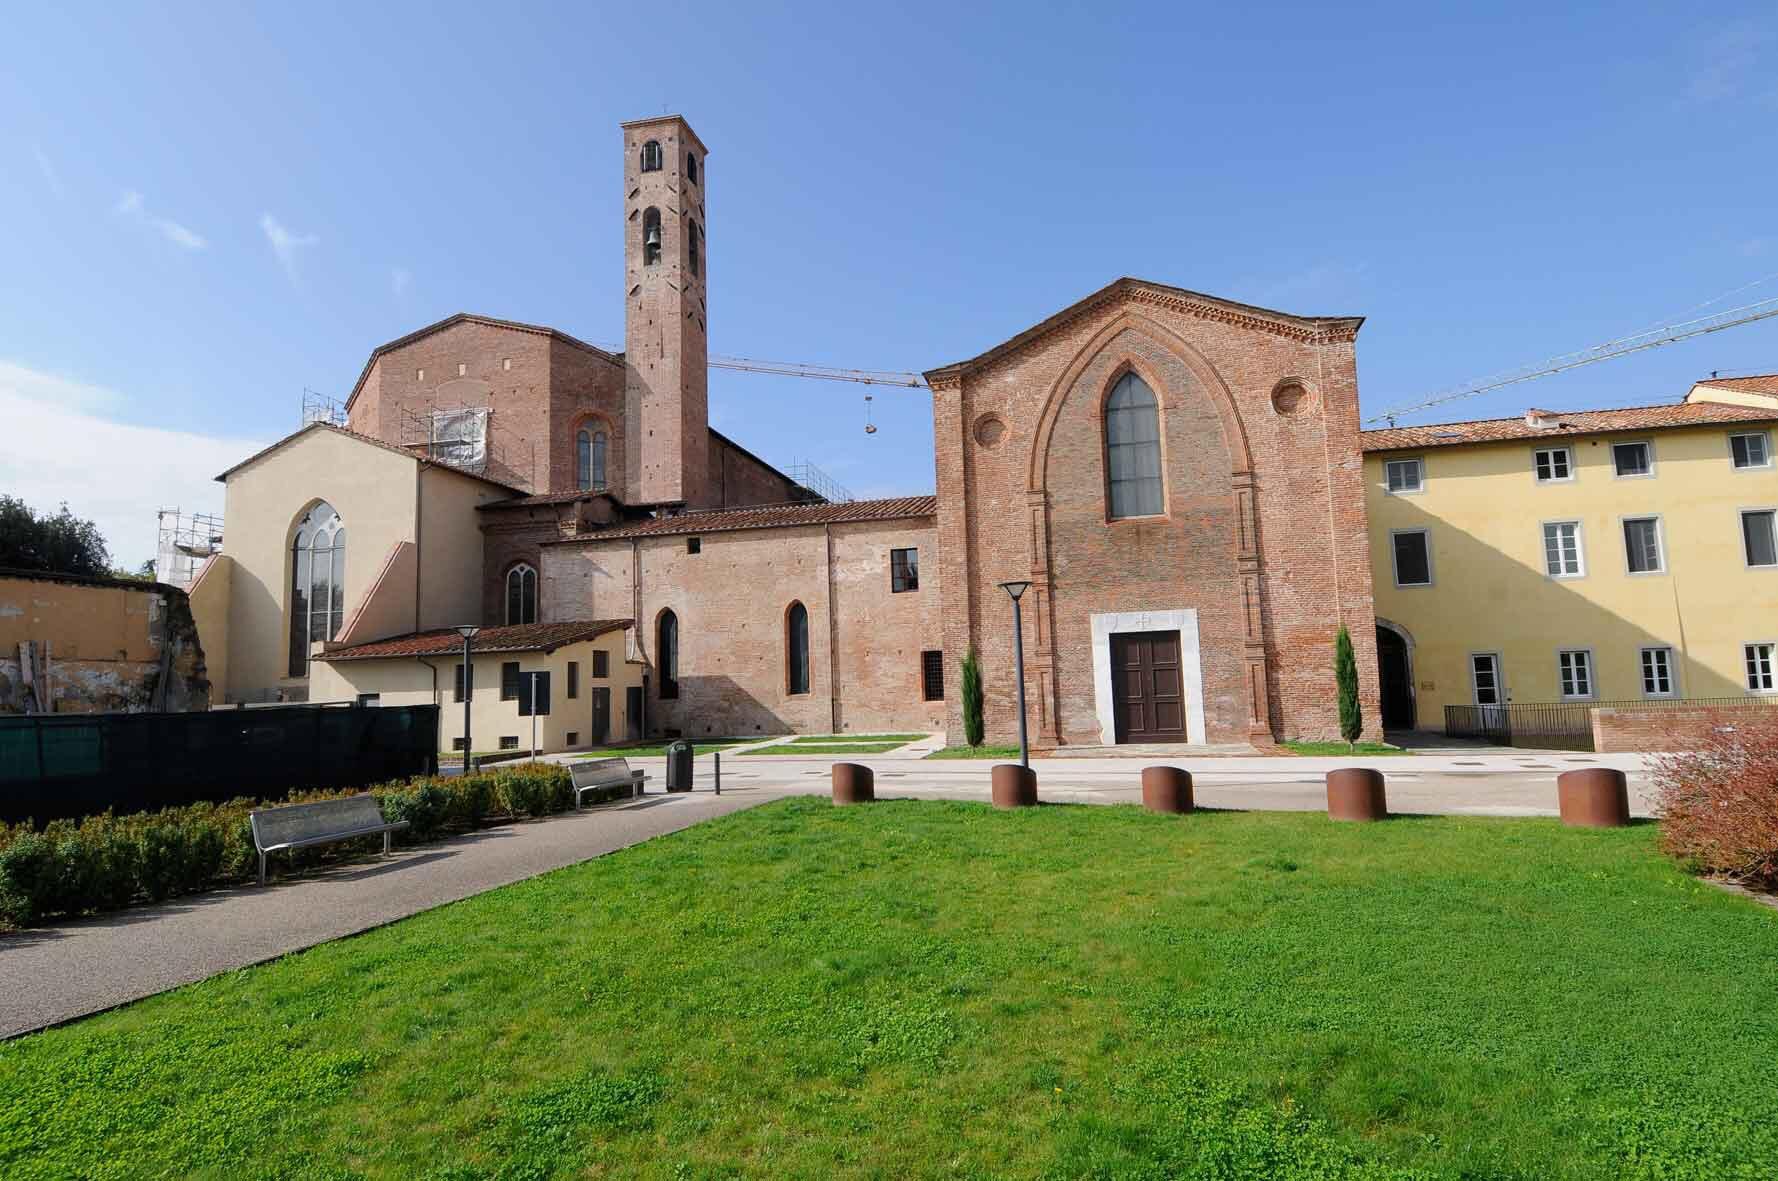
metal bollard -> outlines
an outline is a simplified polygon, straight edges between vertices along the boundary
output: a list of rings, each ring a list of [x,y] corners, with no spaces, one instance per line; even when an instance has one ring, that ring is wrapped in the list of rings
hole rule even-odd
[[[716,795],[721,795],[721,773],[720,752],[713,753],[714,769],[714,790]]]
[[[1382,820],[1387,817],[1385,778],[1381,772],[1367,768],[1344,768],[1327,771],[1325,778],[1327,797],[1327,813],[1330,819],[1363,822]]]

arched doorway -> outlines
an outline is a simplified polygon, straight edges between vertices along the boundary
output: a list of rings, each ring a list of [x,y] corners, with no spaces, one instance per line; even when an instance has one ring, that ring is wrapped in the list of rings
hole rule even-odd
[[[1412,661],[1412,640],[1405,631],[1390,623],[1379,621],[1375,630],[1379,667],[1379,693],[1382,726],[1386,730],[1410,730],[1416,727],[1416,715]]]

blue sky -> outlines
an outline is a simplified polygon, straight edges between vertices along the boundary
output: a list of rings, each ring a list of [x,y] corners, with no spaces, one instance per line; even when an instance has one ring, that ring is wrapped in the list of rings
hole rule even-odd
[[[685,114],[709,146],[710,343],[717,353],[916,370],[974,355],[1124,273],[1305,314],[1364,314],[1359,376],[1366,412],[1642,328],[1778,269],[1778,5],[1502,5],[1465,13],[1432,6],[956,5],[379,5],[31,5],[12,8],[0,89],[0,410],[0,489],[98,518],[121,561],[148,557],[158,503],[221,509],[213,474],[249,448],[295,429],[304,386],[344,398],[371,347],[460,309],[552,325],[597,343],[622,340],[619,121],[674,110]],[[930,406],[923,391],[875,390],[876,435],[864,435],[861,387],[713,371],[712,422],[772,461],[812,459],[861,496],[931,490]],[[1501,392],[1447,409],[1445,418],[1673,400],[1706,371],[1778,371],[1778,319]],[[1773,280],[1712,307],[1778,294]]]

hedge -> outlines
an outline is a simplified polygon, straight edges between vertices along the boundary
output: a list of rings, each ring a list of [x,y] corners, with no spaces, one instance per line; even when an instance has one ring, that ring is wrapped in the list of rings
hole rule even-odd
[[[139,901],[156,901],[253,878],[258,863],[248,815],[255,808],[336,798],[357,793],[346,789],[296,792],[269,804],[239,798],[223,804],[203,803],[120,816],[107,812],[78,820],[55,820],[39,830],[30,822],[0,827],[0,925],[23,926],[51,918],[118,909]],[[407,820],[410,826],[396,836],[403,844],[424,843],[446,833],[473,830],[492,817],[534,817],[563,811],[573,804],[572,778],[566,767],[526,762],[466,776],[417,778],[370,787],[386,820]],[[379,848],[380,837],[293,852],[288,861],[299,867]]]

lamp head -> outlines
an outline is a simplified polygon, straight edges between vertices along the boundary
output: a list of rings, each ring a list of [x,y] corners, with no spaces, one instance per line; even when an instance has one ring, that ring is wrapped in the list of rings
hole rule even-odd
[[[479,633],[480,627],[476,625],[459,625],[454,628],[462,638],[467,640]]]
[[[1013,580],[999,583],[999,587],[1007,592],[1013,601],[1017,602],[1031,585],[1030,580]]]

